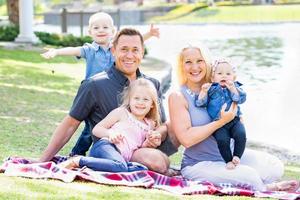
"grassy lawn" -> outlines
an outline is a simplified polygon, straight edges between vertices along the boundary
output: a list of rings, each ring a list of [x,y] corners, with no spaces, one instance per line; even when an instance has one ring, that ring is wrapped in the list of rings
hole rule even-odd
[[[68,111],[84,73],[84,63],[68,57],[61,57],[46,61],[36,52],[16,50],[15,51],[0,49],[0,100],[1,104],[0,109],[0,160],[10,156],[39,157],[47,144],[52,133],[55,128]],[[38,180],[15,177],[7,177],[0,173],[0,199],[96,199],[138,199],[198,199],[200,196],[176,196],[166,192],[157,190],[146,190],[138,188],[119,187],[102,185],[77,181],[73,183],[64,183],[60,181],[50,180]],[[300,179],[300,166],[294,165],[290,165],[286,167],[286,173],[285,178],[295,178]],[[68,155],[77,137],[73,136],[71,140],[59,154]],[[244,197],[224,197],[208,196],[202,195],[200,199],[251,199]],[[180,153],[171,158],[173,163],[179,164],[181,158]]]
[[[247,6],[226,6],[204,7],[203,8],[204,4],[200,3],[195,4],[189,4],[180,6],[163,16],[157,17],[152,18],[150,21],[154,23],[172,23],[176,24],[211,23],[252,23],[275,22],[300,21],[300,5],[273,5],[253,6],[255,5]]]

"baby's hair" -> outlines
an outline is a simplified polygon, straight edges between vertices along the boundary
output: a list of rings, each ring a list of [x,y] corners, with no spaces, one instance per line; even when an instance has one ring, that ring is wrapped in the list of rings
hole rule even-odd
[[[215,59],[212,65],[212,72],[214,73],[219,64],[226,63],[230,66],[231,66],[233,72],[236,73],[236,71],[237,71],[235,66],[232,65],[230,60],[227,58],[217,58],[219,59]]]
[[[89,21],[89,28],[91,28],[92,24],[96,21],[100,19],[108,19],[110,21],[112,28],[114,25],[114,23],[112,18],[108,13],[102,12],[98,12],[90,16]]]
[[[158,96],[157,91],[153,83],[150,81],[144,78],[140,78],[130,83],[130,85],[123,90],[122,95],[122,105],[120,106],[124,107],[130,111],[130,105],[129,107],[130,101],[130,97],[132,93],[137,87],[141,87],[149,93],[151,97],[151,99],[153,103],[152,107],[148,113],[147,113],[146,117],[153,120],[155,122],[155,126],[159,126],[161,122],[160,115],[160,109],[158,101]]]

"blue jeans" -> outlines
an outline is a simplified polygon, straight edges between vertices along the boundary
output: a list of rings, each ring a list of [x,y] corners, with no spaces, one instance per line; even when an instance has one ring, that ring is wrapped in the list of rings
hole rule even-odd
[[[87,167],[96,171],[118,172],[128,172],[128,168],[127,163],[117,149],[115,145],[111,143],[106,139],[100,139],[94,143],[90,151],[90,157],[82,157],[79,162],[79,166],[82,167],[86,166]]]
[[[81,155],[85,156],[87,151],[88,151],[92,143],[92,140],[90,126],[88,122],[86,120],[85,122],[85,126],[83,130],[74,147],[72,148],[71,155]]]
[[[222,156],[226,163],[232,161],[233,156],[241,157],[245,149],[246,141],[246,133],[244,125],[241,122],[239,117],[235,117],[234,119],[216,131],[215,131],[213,135],[216,139],[221,156]],[[234,140],[234,149],[233,154],[232,156],[230,145],[231,138],[235,139]]]

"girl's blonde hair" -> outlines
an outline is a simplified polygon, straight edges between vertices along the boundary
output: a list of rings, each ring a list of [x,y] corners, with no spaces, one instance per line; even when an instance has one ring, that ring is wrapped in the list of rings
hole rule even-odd
[[[132,94],[136,89],[136,88],[141,87],[150,94],[152,101],[152,106],[150,110],[147,114],[146,117],[153,120],[155,122],[155,126],[159,126],[161,122],[160,115],[160,109],[158,101],[158,96],[157,91],[153,83],[150,81],[144,78],[140,78],[130,83],[130,85],[123,90],[122,97],[122,102],[123,102],[121,106],[127,108],[130,112],[130,105],[129,107],[130,101],[130,97]]]
[[[194,49],[198,50],[200,54],[203,58],[206,65],[207,70],[206,68],[205,82],[211,82],[211,74],[212,70],[211,63],[211,59],[209,54],[208,49],[204,48],[203,46],[199,47],[195,46],[190,46],[183,48],[179,54],[178,58],[177,67],[177,76],[179,84],[182,85],[186,84],[187,80],[186,73],[185,75],[184,68],[184,54],[183,56],[184,51],[185,51],[189,49]]]

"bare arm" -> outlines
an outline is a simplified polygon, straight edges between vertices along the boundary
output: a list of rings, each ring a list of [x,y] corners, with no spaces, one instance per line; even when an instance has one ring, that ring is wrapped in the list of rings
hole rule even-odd
[[[221,112],[221,117],[219,120],[211,122],[208,124],[202,126],[198,126],[192,127],[191,122],[190,116],[188,110],[188,104],[186,100],[183,95],[179,92],[175,92],[170,95],[168,100],[169,102],[169,107],[170,117],[172,128],[177,138],[182,145],[187,148],[204,140],[208,137],[215,131],[233,119],[235,115],[237,108],[236,104],[232,104],[231,108],[226,113],[224,106]]]
[[[52,49],[47,49],[47,51],[45,53],[41,54],[41,56],[47,59],[49,59],[53,58],[57,56],[80,56],[80,48],[82,47],[65,47],[67,48],[56,49],[50,48]]]
[[[102,120],[94,127],[92,131],[93,135],[94,135],[99,138],[107,137],[107,139],[110,135],[111,134],[110,129],[114,124],[124,118],[126,114],[124,108],[117,108],[112,111]]]
[[[43,162],[51,160],[56,154],[69,140],[73,134],[74,134],[81,122],[77,120],[69,115],[67,115],[63,120],[61,124],[57,127],[53,134],[49,143],[39,160],[41,162]]]

